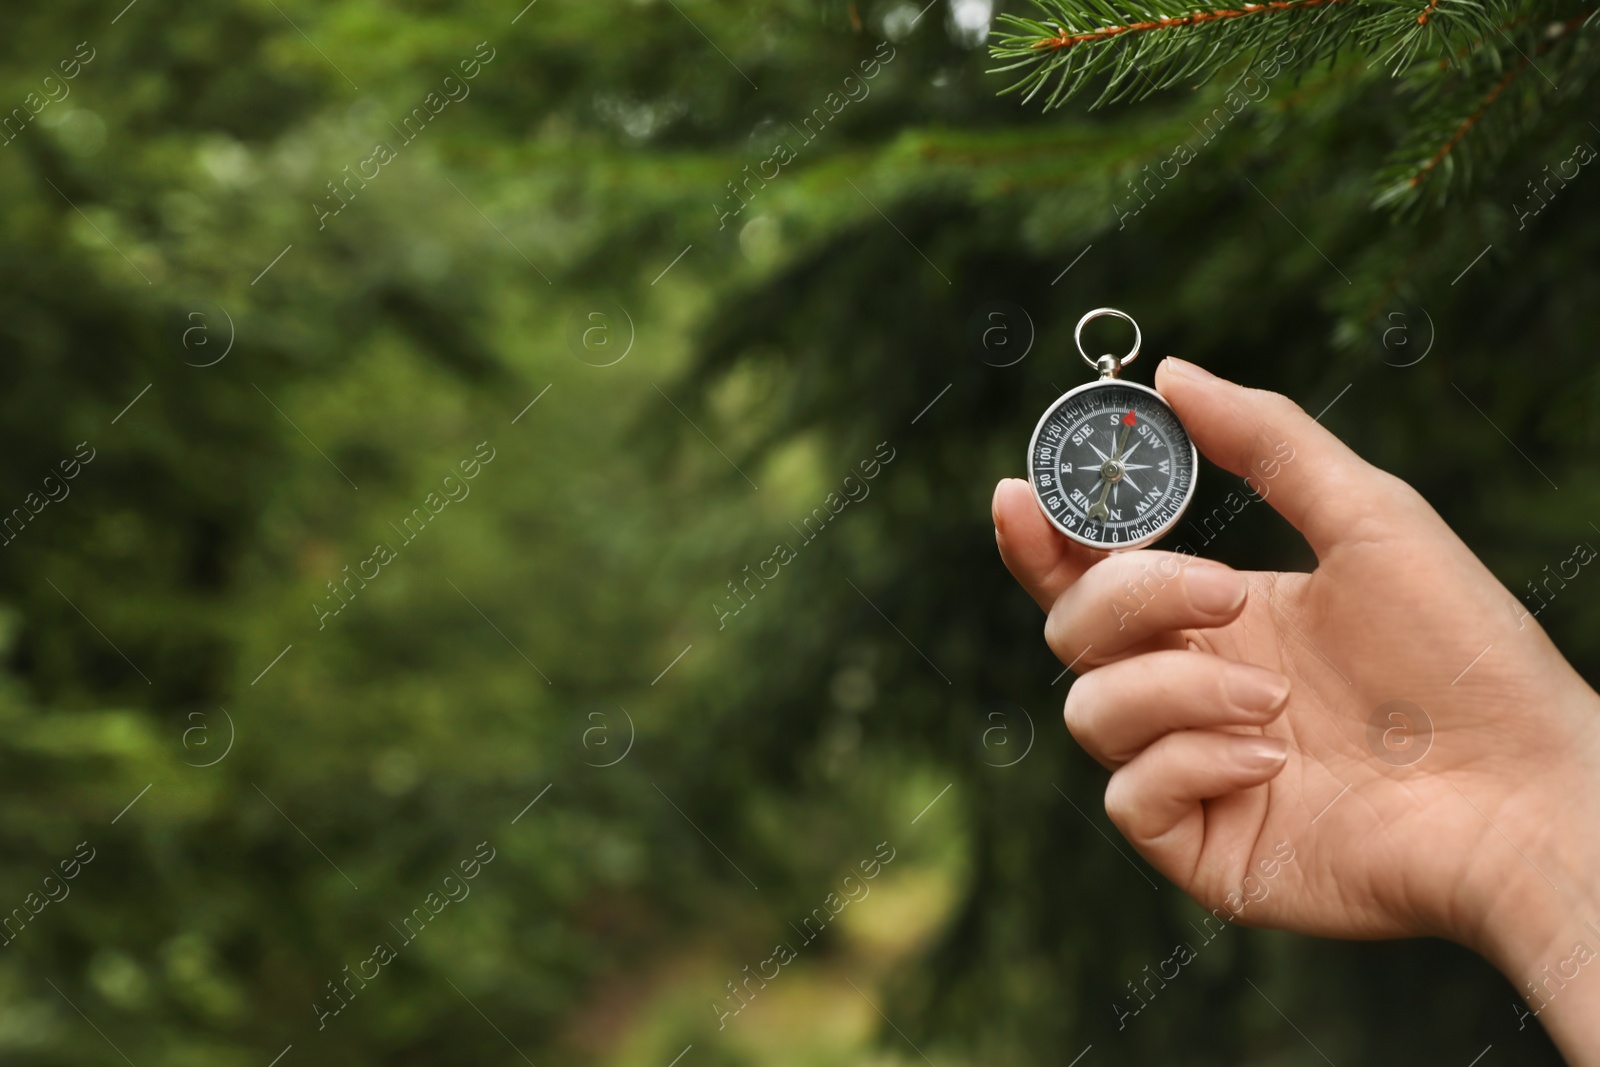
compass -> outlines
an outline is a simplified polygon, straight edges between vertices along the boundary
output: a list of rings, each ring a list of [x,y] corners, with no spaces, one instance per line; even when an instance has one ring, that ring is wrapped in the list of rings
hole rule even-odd
[[[1029,476],[1038,501],[1049,522],[1068,538],[1095,549],[1114,550],[1144,546],[1160,538],[1178,523],[1194,493],[1198,460],[1196,448],[1175,412],[1154,389],[1118,378],[1121,370],[1138,356],[1142,337],[1132,317],[1114,308],[1089,311],[1078,323],[1073,337],[1081,356],[1100,372],[1100,379],[1070,390],[1054,402],[1039,421],[1029,446]],[[1107,316],[1123,319],[1135,327],[1133,350],[1121,358],[1105,355],[1092,360],[1082,348],[1082,331],[1091,320]]]

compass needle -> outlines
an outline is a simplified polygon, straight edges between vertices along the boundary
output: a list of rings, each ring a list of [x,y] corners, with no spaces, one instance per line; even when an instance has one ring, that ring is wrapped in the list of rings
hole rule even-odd
[[[1087,518],[1091,520],[1097,519],[1103,523],[1109,518],[1109,512],[1106,503],[1106,498],[1111,489],[1112,483],[1106,482],[1099,499],[1088,511]]]

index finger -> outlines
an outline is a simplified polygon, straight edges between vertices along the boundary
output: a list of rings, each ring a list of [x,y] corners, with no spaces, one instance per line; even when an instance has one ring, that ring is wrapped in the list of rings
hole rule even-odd
[[[1030,484],[1022,479],[1009,478],[999,481],[995,491],[992,508],[999,550],[1007,569],[1047,613],[1062,593],[1081,577],[1090,566],[1107,556],[1107,552],[1093,550],[1070,540],[1054,528],[1044,516]]]

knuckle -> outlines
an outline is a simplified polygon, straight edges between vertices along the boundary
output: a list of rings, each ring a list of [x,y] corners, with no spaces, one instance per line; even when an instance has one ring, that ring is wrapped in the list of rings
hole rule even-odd
[[[1254,390],[1259,401],[1269,413],[1280,418],[1290,419],[1307,416],[1305,410],[1296,402],[1284,394],[1269,390]]]
[[[1072,605],[1063,600],[1052,609],[1046,619],[1044,634],[1047,645],[1059,656],[1063,656],[1063,662],[1069,662],[1075,654],[1068,654],[1067,649],[1083,643],[1077,633],[1082,629],[1081,620]]]
[[[1376,467],[1367,466],[1352,471],[1328,497],[1324,510],[1331,514],[1336,514],[1345,527],[1347,538],[1380,540],[1389,535],[1407,518],[1432,510],[1423,497],[1405,481]]]
[[[1210,692],[1210,707],[1217,709],[1228,709],[1236,706],[1236,702],[1230,690],[1230,671],[1239,669],[1230,665],[1222,669],[1212,669],[1205,674],[1206,686]]]
[[[1061,633],[1065,626],[1058,618],[1060,610],[1059,606],[1052,609],[1046,617],[1043,632],[1046,645],[1056,652],[1062,641]]]
[[[1373,467],[1374,475],[1379,491],[1397,505],[1417,506],[1431,508],[1419,492],[1407,481],[1381,468]]]
[[[1120,771],[1111,775],[1104,797],[1104,806],[1108,819],[1126,836],[1132,836],[1132,832],[1137,820],[1137,801],[1128,775]]]
[[[1073,738],[1082,744],[1091,731],[1092,714],[1091,709],[1097,700],[1096,690],[1100,687],[1093,674],[1088,674],[1075,680],[1069,690],[1063,708],[1064,724]]]

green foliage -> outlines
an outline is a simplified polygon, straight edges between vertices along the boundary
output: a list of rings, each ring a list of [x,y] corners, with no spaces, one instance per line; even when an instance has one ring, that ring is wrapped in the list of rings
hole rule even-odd
[[[1031,0],[1049,16],[1044,20],[1007,14],[991,48],[999,73],[1023,72],[1009,89],[1049,110],[1099,86],[1091,107],[1142,98],[1183,84],[1197,85],[1265,58],[1301,69],[1343,62],[1387,73],[1409,113],[1402,139],[1378,174],[1377,205],[1402,209],[1441,204],[1473,186],[1474,173],[1502,161],[1520,137],[1550,118],[1580,113],[1598,64],[1594,44],[1583,31],[1595,19],[1587,4],[1517,0],[1289,0],[1213,8],[1177,0]]]

